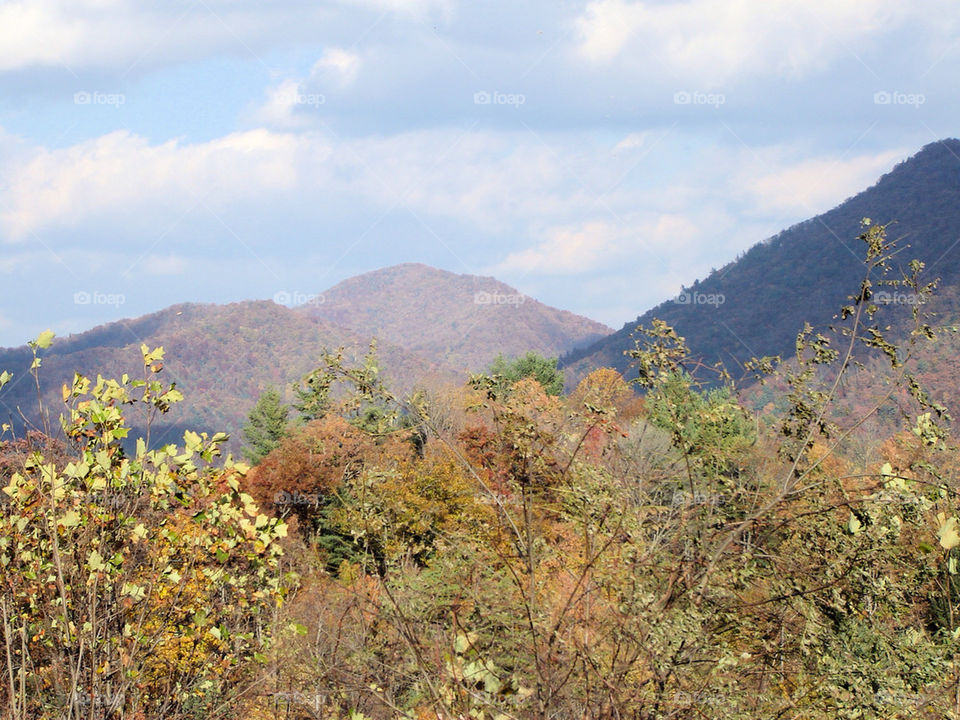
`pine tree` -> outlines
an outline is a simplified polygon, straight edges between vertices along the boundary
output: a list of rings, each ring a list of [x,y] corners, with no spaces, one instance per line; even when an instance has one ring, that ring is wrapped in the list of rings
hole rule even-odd
[[[296,399],[293,406],[299,415],[299,421],[305,423],[325,416],[330,407],[330,393],[333,380],[333,375],[321,367],[306,375],[301,381],[292,386]]]
[[[524,378],[532,378],[538,381],[547,394],[558,396],[563,392],[564,384],[564,374],[558,367],[558,358],[547,358],[531,351],[525,355],[512,360],[505,357],[502,353],[495,358],[488,371],[489,375],[499,377],[500,393],[506,395],[513,384]]]
[[[249,462],[256,464],[279,444],[286,431],[289,408],[282,403],[280,392],[275,387],[268,387],[260,396],[257,402],[248,415],[248,422],[243,429],[243,434],[246,441],[243,453]]]

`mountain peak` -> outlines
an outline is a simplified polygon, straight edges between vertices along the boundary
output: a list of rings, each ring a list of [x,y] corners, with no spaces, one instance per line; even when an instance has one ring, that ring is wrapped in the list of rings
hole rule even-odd
[[[554,356],[587,344],[611,332],[610,328],[584,317],[547,306],[495,278],[455,273],[419,263],[405,263],[372,271],[344,280],[317,296],[314,302],[297,309],[309,316],[393,342],[428,357],[442,356],[456,368],[475,370],[485,367],[499,352],[514,356],[530,350]]]
[[[372,270],[348,278],[328,289],[324,295],[336,292],[343,288],[355,285],[385,282],[407,281],[420,283],[444,281],[448,282],[475,283],[482,281],[492,283],[502,287],[510,287],[490,276],[483,276],[465,273],[458,273],[417,262],[405,262]]]

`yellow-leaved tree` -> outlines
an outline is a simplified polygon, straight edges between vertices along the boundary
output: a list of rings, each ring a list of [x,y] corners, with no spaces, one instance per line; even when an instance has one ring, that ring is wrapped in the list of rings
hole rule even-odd
[[[7,718],[211,718],[231,715],[233,701],[243,693],[270,637],[270,625],[284,590],[277,568],[286,525],[263,514],[238,484],[246,468],[229,460],[215,464],[227,435],[184,433],[183,444],[149,448],[144,438],[127,450],[122,443],[130,433],[124,413],[136,405],[153,414],[165,412],[181,398],[179,391],[158,381],[164,351],[143,346],[143,379],[93,380],[77,375],[63,390],[62,432],[69,449],[67,462],[46,458],[41,448],[30,451],[2,491],[5,501],[0,520],[0,699]],[[52,333],[46,332],[31,344],[35,358],[31,372],[36,376],[41,362],[39,351],[51,345]]]

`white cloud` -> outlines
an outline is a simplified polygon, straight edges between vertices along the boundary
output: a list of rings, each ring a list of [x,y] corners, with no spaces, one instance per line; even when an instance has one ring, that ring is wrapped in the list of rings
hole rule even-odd
[[[275,130],[303,130],[316,126],[319,115],[326,102],[326,95],[308,90],[303,82],[295,79],[287,79],[266,90],[266,101],[247,116],[248,122],[253,125],[262,126]]]
[[[894,0],[781,0],[760,3],[753,0],[681,0],[677,3],[621,0],[591,0],[576,23],[579,34],[578,54],[591,63],[607,64],[619,59],[652,73],[656,69],[710,88],[751,77],[769,75],[795,77],[824,69],[839,56],[857,53],[862,47],[901,25],[906,19],[919,14],[914,6]]]
[[[649,141],[650,134],[646,132],[633,132],[624,137],[614,148],[614,152],[628,152],[638,150],[644,148]]]
[[[349,85],[355,80],[360,69],[361,59],[358,54],[339,48],[331,48],[326,51],[313,67],[312,75],[334,75],[341,85]]]
[[[294,232],[320,225],[331,242],[341,227],[354,239],[387,214],[407,215],[417,231],[397,229],[396,243],[416,254],[440,236],[456,255],[480,254],[487,271],[514,283],[552,278],[628,278],[638,312],[665,298],[762,239],[865,188],[905,153],[898,151],[809,159],[809,151],[790,146],[713,148],[706,154],[685,136],[667,137],[650,151],[641,134],[590,145],[576,135],[441,130],[340,140],[319,132],[291,133],[257,128],[194,144],[176,141],[154,144],[130,132],[117,132],[61,149],[19,148],[12,163],[0,163],[0,181],[9,188],[0,211],[0,238],[22,242],[38,236],[57,253],[94,247],[119,253],[136,241],[161,239],[177,252],[146,249],[136,268],[156,274],[188,273],[197,262],[186,239],[196,238],[193,207],[213,210],[231,226],[245,230],[245,242],[270,244],[289,209],[298,213]],[[282,241],[288,250],[307,246],[295,235]],[[486,239],[482,252],[469,245],[478,237]]]
[[[432,12],[439,12],[448,17],[456,4],[456,0],[353,0],[362,5],[368,6],[377,10],[409,14],[417,16],[422,16]],[[348,3],[352,0],[341,0],[341,2]]]
[[[551,136],[548,142],[525,133],[464,132],[441,130],[342,140],[323,133],[253,129],[194,144],[175,140],[156,144],[128,131],[117,131],[61,149],[18,147],[0,166],[0,179],[8,188],[0,208],[0,232],[6,241],[21,241],[49,229],[84,227],[102,217],[119,227],[135,219],[148,223],[154,217],[167,225],[200,203],[214,210],[238,210],[270,217],[278,198],[308,206],[321,197],[365,215],[397,208],[423,216],[448,218],[486,233],[515,236],[527,245],[508,254],[503,266],[560,273],[586,271],[624,247],[678,251],[705,239],[705,231],[736,216],[798,219],[828,209],[870,184],[907,152],[898,150],[840,158],[823,155],[814,159],[792,147],[715,150],[692,165],[665,168],[660,157],[642,157],[642,132],[608,146],[585,146],[572,136]]]
[[[849,158],[812,158],[787,167],[781,167],[744,179],[746,188],[754,195],[756,205],[768,211],[796,213],[809,216],[824,212],[837,205],[841,201],[873,184],[882,174],[889,171],[897,161],[902,160],[910,154],[905,148]]]
[[[37,148],[31,157],[0,172],[9,187],[0,210],[0,225],[7,240],[19,241],[50,227],[77,227],[100,215],[113,215],[115,223],[141,213],[169,215],[169,207],[183,213],[202,200],[216,207],[264,198],[264,193],[289,190],[297,184],[298,165],[325,153],[322,143],[310,144],[311,157],[304,157],[302,145],[291,135],[261,130],[231,134],[206,143],[182,144],[174,140],[157,145],[127,131],[118,131],[62,149]]]
[[[0,72],[38,66],[65,67],[77,73],[87,68],[108,68],[123,73],[141,65],[165,64],[227,50],[241,54],[257,53],[259,48],[288,45],[294,42],[316,40],[318,33],[329,32],[335,18],[356,9],[356,3],[304,3],[293,0],[272,0],[268,4],[234,0],[210,0],[200,3],[183,0],[149,3],[131,0],[9,0],[0,5]],[[451,0],[362,0],[361,5],[376,20],[376,13],[394,13],[417,20],[435,12],[447,17],[451,10]]]
[[[141,261],[138,262],[138,267],[142,267],[144,271],[151,275],[158,276],[167,276],[180,275],[187,271],[189,263],[187,259],[181,256],[150,254]]]
[[[591,221],[577,225],[552,228],[546,234],[546,238],[529,248],[511,253],[500,263],[492,268],[493,274],[506,273],[580,274],[591,271],[608,260],[611,253],[617,251],[617,242],[622,238],[623,232],[611,224],[601,221]]]
[[[612,268],[627,259],[650,253],[668,253],[676,257],[691,249],[693,243],[704,234],[692,219],[676,214],[634,213],[620,221],[593,220],[575,224],[548,228],[545,237],[530,247],[509,253],[504,260],[491,268],[491,272],[510,275],[532,273],[550,275],[581,275],[590,273],[602,267]]]
[[[317,127],[328,99],[324,91],[332,88],[341,89],[351,85],[357,77],[362,63],[360,55],[340,48],[328,48],[314,64],[307,78],[287,78],[267,89],[265,102],[247,114],[248,124],[261,125],[272,129],[291,130],[302,130]]]

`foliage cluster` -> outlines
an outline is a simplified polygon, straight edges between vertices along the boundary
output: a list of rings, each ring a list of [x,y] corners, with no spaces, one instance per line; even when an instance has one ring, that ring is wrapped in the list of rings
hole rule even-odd
[[[749,411],[721,372],[704,383],[682,335],[663,321],[641,329],[630,380],[610,368],[595,371],[564,397],[534,372],[478,374],[456,392],[394,395],[384,383],[373,351],[359,364],[329,352],[301,386],[301,417],[253,470],[217,459],[223,437],[185,434],[183,448],[140,441],[130,456],[123,449],[123,406],[144,405],[161,411],[180,394],[154,378],[162,353],[144,348],[144,380],[77,380],[64,390],[63,451],[12,447],[6,456],[23,459],[6,481],[0,557],[3,701],[11,717],[127,718],[180,717],[407,719],[618,718],[960,718],[960,529],[957,478],[960,451],[949,438],[949,414],[909,368],[916,349],[939,336],[918,304],[903,343],[892,340],[875,293],[882,286],[930,296],[935,285],[921,281],[922,263],[897,275],[885,227],[867,223],[859,237],[866,247],[866,271],[828,334],[802,327],[791,359],[756,358],[748,366],[780,392],[763,415]],[[855,421],[840,424],[830,413],[865,351],[883,360],[892,380]],[[910,422],[865,456],[851,451],[858,434],[896,395]]]

